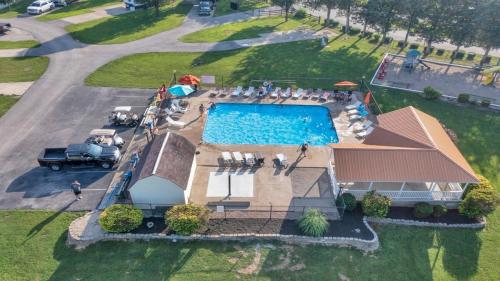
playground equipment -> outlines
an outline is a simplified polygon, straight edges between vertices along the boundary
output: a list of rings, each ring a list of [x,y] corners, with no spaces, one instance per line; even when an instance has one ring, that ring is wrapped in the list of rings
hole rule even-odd
[[[482,71],[481,72],[481,73],[484,77],[482,81],[482,84],[486,86],[491,86],[495,85],[495,82],[499,72],[500,72],[500,66],[496,66],[496,67],[489,68]]]
[[[430,69],[430,67],[422,61],[421,57],[422,53],[419,51],[415,49],[411,49],[407,52],[405,60],[403,63],[403,68],[411,72],[412,71],[420,64],[426,68],[426,69]]]

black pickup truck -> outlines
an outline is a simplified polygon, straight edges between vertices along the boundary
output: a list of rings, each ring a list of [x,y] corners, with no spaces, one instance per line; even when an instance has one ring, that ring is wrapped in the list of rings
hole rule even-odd
[[[41,167],[48,167],[54,171],[59,171],[65,165],[69,165],[73,166],[77,165],[94,166],[99,166],[105,169],[109,169],[113,167],[114,164],[118,163],[121,157],[119,149],[114,146],[104,146],[88,143],[82,144],[71,144],[66,148],[47,148],[42,151],[37,159]]]

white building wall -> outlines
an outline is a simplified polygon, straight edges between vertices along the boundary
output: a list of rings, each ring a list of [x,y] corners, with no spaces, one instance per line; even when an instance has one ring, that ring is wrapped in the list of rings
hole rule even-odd
[[[186,189],[184,192],[185,203],[187,204],[189,202],[189,198],[192,187],[192,185],[194,178],[196,170],[197,165],[196,160],[196,155],[195,157],[194,155],[192,164],[188,181]]]
[[[153,209],[156,205],[161,206],[168,205],[185,204],[185,199],[184,190],[182,189],[172,182],[163,178],[155,176],[150,176],[136,182],[129,190],[133,204],[140,208],[149,208],[149,203]]]

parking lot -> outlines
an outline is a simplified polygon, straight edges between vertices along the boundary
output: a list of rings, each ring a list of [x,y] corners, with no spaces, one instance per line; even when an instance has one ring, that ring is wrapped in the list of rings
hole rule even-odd
[[[107,116],[115,106],[132,106],[134,111],[141,113],[145,110],[149,98],[152,94],[152,90],[97,88],[78,86],[70,89],[69,93],[58,99],[47,113],[27,130],[27,137],[15,141],[15,148],[9,156],[2,156],[2,164],[0,168],[0,208],[33,208],[42,209],[89,210],[95,208],[101,200],[113,177],[113,170],[105,170],[101,168],[77,168],[65,167],[62,171],[56,172],[38,166],[37,157],[42,150],[47,147],[65,147],[71,143],[82,143],[86,138],[91,130],[97,128],[115,128],[126,142],[122,154],[133,137],[134,128],[109,126]],[[70,188],[70,183],[77,179],[82,185],[83,199],[77,202]]]

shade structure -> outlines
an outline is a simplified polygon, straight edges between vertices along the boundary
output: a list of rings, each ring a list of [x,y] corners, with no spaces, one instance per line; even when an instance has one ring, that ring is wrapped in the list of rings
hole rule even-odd
[[[334,86],[341,87],[353,87],[358,86],[358,84],[353,82],[347,81],[342,81],[340,82],[339,82],[335,84],[334,85]]]
[[[200,78],[197,77],[193,75],[184,75],[179,79],[179,83],[191,85],[199,85],[200,83]]]
[[[187,96],[195,91],[191,86],[187,85],[175,85],[171,87],[168,90],[169,93],[175,96]]]

